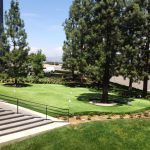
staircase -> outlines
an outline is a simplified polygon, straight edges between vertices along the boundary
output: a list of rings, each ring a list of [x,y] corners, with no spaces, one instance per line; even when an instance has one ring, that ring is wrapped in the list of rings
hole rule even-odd
[[[44,118],[28,115],[22,114],[18,114],[10,110],[7,110],[3,108],[0,108],[0,136],[8,135],[14,133],[21,131],[26,130],[37,127],[49,124],[53,122],[54,121],[49,120],[45,120]]]

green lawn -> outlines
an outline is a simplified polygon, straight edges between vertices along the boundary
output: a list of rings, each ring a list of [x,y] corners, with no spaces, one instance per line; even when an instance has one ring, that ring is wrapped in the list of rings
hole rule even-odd
[[[47,132],[47,133],[39,135],[30,139],[25,140],[15,144],[10,145],[1,149],[2,150],[149,150],[150,148],[150,120],[117,120],[113,121],[95,122],[94,122],[82,124],[77,126],[74,126],[66,127]]]
[[[88,103],[89,96],[90,98],[99,97],[99,93],[95,91],[85,88],[76,87],[76,88],[64,86],[65,85],[47,84],[33,84],[32,86],[20,88],[8,87],[4,86],[0,83],[0,94],[2,94],[15,97],[24,99],[29,100],[35,102],[43,103],[49,105],[56,106],[64,108],[68,108],[68,104],[69,105],[71,114],[72,113],[87,112],[93,111],[102,112],[111,112],[118,113],[131,112],[143,109],[148,108],[150,107],[150,101],[141,99],[135,99],[131,102],[131,106],[126,104],[114,106],[112,107],[96,106]],[[117,93],[112,93],[113,96]],[[67,101],[71,101],[70,103]]]

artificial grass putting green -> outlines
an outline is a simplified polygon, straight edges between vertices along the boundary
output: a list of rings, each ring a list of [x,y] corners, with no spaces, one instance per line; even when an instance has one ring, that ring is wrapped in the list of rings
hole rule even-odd
[[[150,137],[149,139],[150,133],[150,120],[117,120],[113,121],[95,122],[94,122],[82,124],[81,125],[66,127],[47,132],[47,133],[39,135],[30,139],[25,140],[18,143],[7,146],[2,148],[1,150],[149,150],[150,148]]]
[[[103,106],[96,106],[88,103],[89,96],[91,98],[98,97],[100,96],[98,92],[91,90],[87,88],[75,87],[68,87],[63,85],[49,84],[34,84],[30,86],[26,87],[18,88],[11,87],[7,87],[2,84],[0,84],[0,94],[11,96],[18,98],[20,98],[34,102],[37,102],[49,105],[56,106],[63,108],[67,108],[69,107],[71,113],[96,112],[104,112],[121,113],[139,111],[142,109],[145,109],[150,107],[150,101],[142,99],[133,99],[133,101],[131,101],[131,105],[123,104],[109,107]],[[117,93],[112,93],[113,96]],[[1,97],[0,97],[1,100],[3,98]]]

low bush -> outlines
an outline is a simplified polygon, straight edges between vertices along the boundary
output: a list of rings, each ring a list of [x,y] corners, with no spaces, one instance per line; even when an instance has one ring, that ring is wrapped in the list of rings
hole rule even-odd
[[[29,83],[34,84],[32,83],[37,84],[64,84],[64,80],[62,78],[58,77],[46,77],[42,78],[30,76],[26,78],[18,78],[18,83],[27,83],[31,84]],[[1,76],[0,81],[2,83],[11,83],[9,84],[14,83],[14,79],[10,78],[2,78]]]

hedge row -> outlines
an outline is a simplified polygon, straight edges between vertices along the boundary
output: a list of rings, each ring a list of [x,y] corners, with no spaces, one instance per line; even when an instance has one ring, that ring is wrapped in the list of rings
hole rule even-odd
[[[26,78],[18,78],[18,83],[28,83],[43,84],[64,84],[64,80],[62,78],[54,77],[44,78],[32,77],[28,77]],[[0,81],[2,83],[8,83],[6,84],[11,83],[9,84],[14,83],[14,79],[6,78],[1,78]]]

